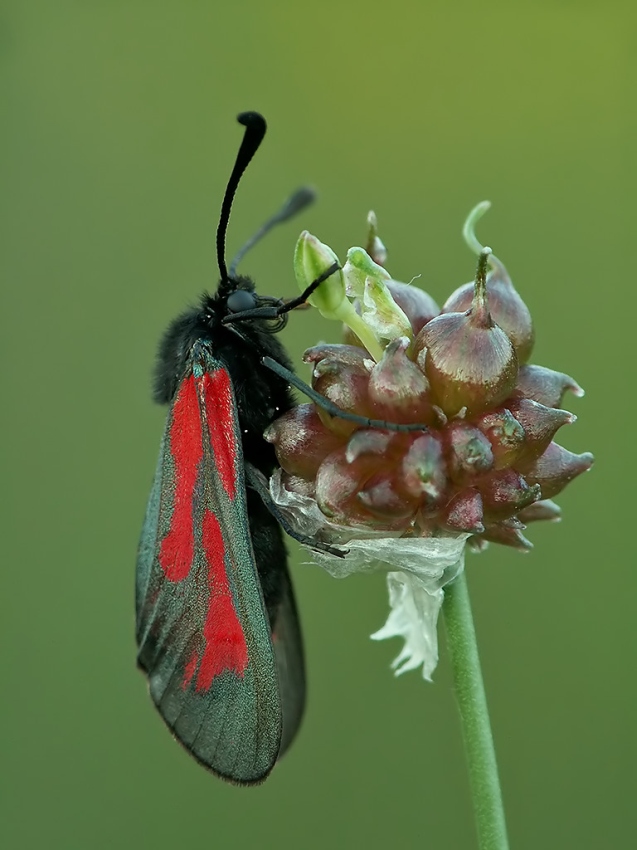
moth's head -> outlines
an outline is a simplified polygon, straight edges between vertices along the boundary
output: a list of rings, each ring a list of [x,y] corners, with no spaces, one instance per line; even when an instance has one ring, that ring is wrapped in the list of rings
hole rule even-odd
[[[242,337],[251,336],[250,329],[251,325],[257,331],[257,335],[265,333],[270,334],[275,333],[282,329],[287,322],[287,313],[278,314],[278,310],[284,302],[274,297],[257,295],[255,285],[250,277],[236,275],[221,281],[215,296],[205,296],[203,305],[208,321],[208,328],[213,329],[220,325]]]
[[[247,310],[251,310],[258,306],[259,299],[255,291],[255,285],[250,277],[235,275],[220,281],[217,290],[213,295],[204,294],[202,301],[202,306],[209,319],[210,328],[219,325],[228,317]]]
[[[226,315],[237,314],[249,310],[255,309],[258,305],[259,299],[254,290],[254,283],[248,278],[240,278],[236,283],[236,288],[229,293],[225,301],[226,311]]]

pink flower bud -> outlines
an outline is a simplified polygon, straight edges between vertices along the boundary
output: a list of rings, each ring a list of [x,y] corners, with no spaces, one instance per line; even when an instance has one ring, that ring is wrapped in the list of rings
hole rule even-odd
[[[315,363],[312,378],[312,387],[343,411],[355,413],[369,418],[374,414],[368,394],[370,371],[362,361],[360,363],[346,362],[330,356]],[[358,427],[348,420],[330,414],[324,408],[319,408],[318,413],[325,426],[334,433],[346,437]]]
[[[549,445],[558,429],[566,424],[571,424],[576,421],[576,417],[567,411],[544,405],[530,399],[522,398],[509,400],[508,409],[523,428],[525,436],[524,443],[517,458],[513,464],[516,469],[521,469],[541,455]]]
[[[540,486],[535,483],[531,485],[520,475],[512,469],[496,471],[476,484],[482,495],[485,512],[489,519],[503,519],[511,517],[527,506],[541,498]]]
[[[398,423],[433,423],[437,418],[428,394],[429,384],[423,373],[406,354],[410,341],[405,337],[401,337],[388,344],[382,359],[372,370],[368,386],[369,398],[373,405],[374,415],[378,418]]]
[[[514,287],[504,265],[496,258],[491,255],[490,262],[493,267],[487,276],[486,285],[489,304],[489,310],[494,321],[507,334],[515,349],[519,363],[525,363],[529,357],[534,343],[534,331],[530,313],[526,305]],[[442,313],[463,312],[472,306],[474,284],[471,282],[460,287],[448,298],[443,307]]]
[[[524,365],[520,367],[516,384],[513,395],[529,398],[548,407],[559,407],[565,392],[569,389],[575,396],[582,397],[584,392],[574,379],[564,373],[559,372],[543,367],[535,365]]]
[[[482,536],[485,541],[497,543],[513,547],[522,551],[527,551],[533,547],[533,544],[521,533],[521,529],[505,521],[488,524]]]
[[[479,492],[472,489],[463,491],[453,498],[444,508],[441,519],[445,527],[453,531],[479,534],[484,531],[483,518],[483,507],[482,498]]]
[[[496,411],[486,413],[474,420],[475,424],[490,441],[494,459],[494,469],[501,469],[510,466],[519,455],[524,443],[525,433],[522,426],[508,409],[504,408]]]
[[[263,436],[267,441],[274,444],[279,465],[288,473],[306,479],[313,479],[326,455],[343,445],[345,439],[325,428],[314,405],[303,404],[291,409],[269,426]]]
[[[483,475],[494,467],[494,458],[490,442],[484,434],[476,428],[462,421],[452,421],[445,431],[445,440],[447,448],[448,466],[450,476],[455,483],[464,483]]]
[[[454,312],[441,315],[431,320],[416,337],[415,346],[417,361],[429,380],[435,401],[449,417],[455,415],[465,407],[469,415],[480,413],[494,407],[511,393],[517,380],[517,358],[513,347],[506,333],[494,323],[488,310],[484,274],[487,254],[483,254],[480,259],[471,309],[464,313]]]
[[[544,499],[552,498],[560,492],[574,478],[592,467],[593,457],[590,452],[575,454],[552,442],[541,456],[525,471],[524,476],[529,485],[540,487]]]
[[[427,433],[412,438],[411,443],[402,460],[401,473],[401,485],[408,497],[420,499],[426,507],[432,507],[444,502],[448,486],[448,482],[441,443],[439,439],[432,434]]]

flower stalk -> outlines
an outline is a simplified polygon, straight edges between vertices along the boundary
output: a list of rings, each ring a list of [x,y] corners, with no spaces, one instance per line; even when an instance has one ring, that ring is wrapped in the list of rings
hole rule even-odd
[[[467,759],[470,784],[480,850],[509,850],[503,805],[494,746],[475,633],[466,576],[464,572],[445,588],[444,602],[442,608],[454,683]]]

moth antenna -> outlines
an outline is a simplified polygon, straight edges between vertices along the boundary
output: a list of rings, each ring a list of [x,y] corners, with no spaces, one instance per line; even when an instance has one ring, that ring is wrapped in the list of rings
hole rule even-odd
[[[221,279],[220,290],[227,286],[229,281],[228,272],[225,261],[225,246],[226,236],[233,200],[242,175],[261,144],[267,128],[265,119],[257,112],[250,111],[239,114],[237,118],[238,122],[246,127],[245,133],[238,152],[236,160],[225,191],[216,235],[217,259]]]
[[[229,273],[230,278],[234,277],[239,264],[247,252],[253,248],[273,227],[291,218],[315,201],[317,196],[315,190],[307,186],[303,186],[296,190],[284,203],[279,210],[268,219],[239,250],[231,262]]]

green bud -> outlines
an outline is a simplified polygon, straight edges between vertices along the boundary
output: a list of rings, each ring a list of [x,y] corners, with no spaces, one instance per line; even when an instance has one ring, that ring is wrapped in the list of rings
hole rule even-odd
[[[371,278],[379,281],[388,281],[392,278],[385,268],[375,262],[363,248],[355,247],[349,249],[346,263],[343,269],[347,286],[348,295],[362,299],[367,279]]]
[[[303,231],[298,239],[294,256],[294,270],[299,288],[303,291],[315,280],[336,262],[340,264],[338,258],[331,248],[323,243],[307,231]],[[316,291],[308,298],[309,302],[328,318],[336,317],[346,300],[345,281],[343,271],[339,269],[318,287]]]
[[[375,360],[379,360],[382,356],[383,349],[347,297],[344,271],[339,269],[321,284],[308,300],[326,318],[341,321],[352,329]],[[339,261],[333,250],[307,231],[302,231],[295,249],[294,270],[298,285],[303,291],[332,265]]]
[[[364,249],[355,247],[348,250],[348,258],[343,271],[346,281],[348,295],[358,298],[363,322],[368,326],[377,339],[392,340],[400,336],[407,336],[410,340],[414,337],[411,324],[407,316],[394,300],[387,284],[392,279],[387,271],[381,266],[374,262]]]

